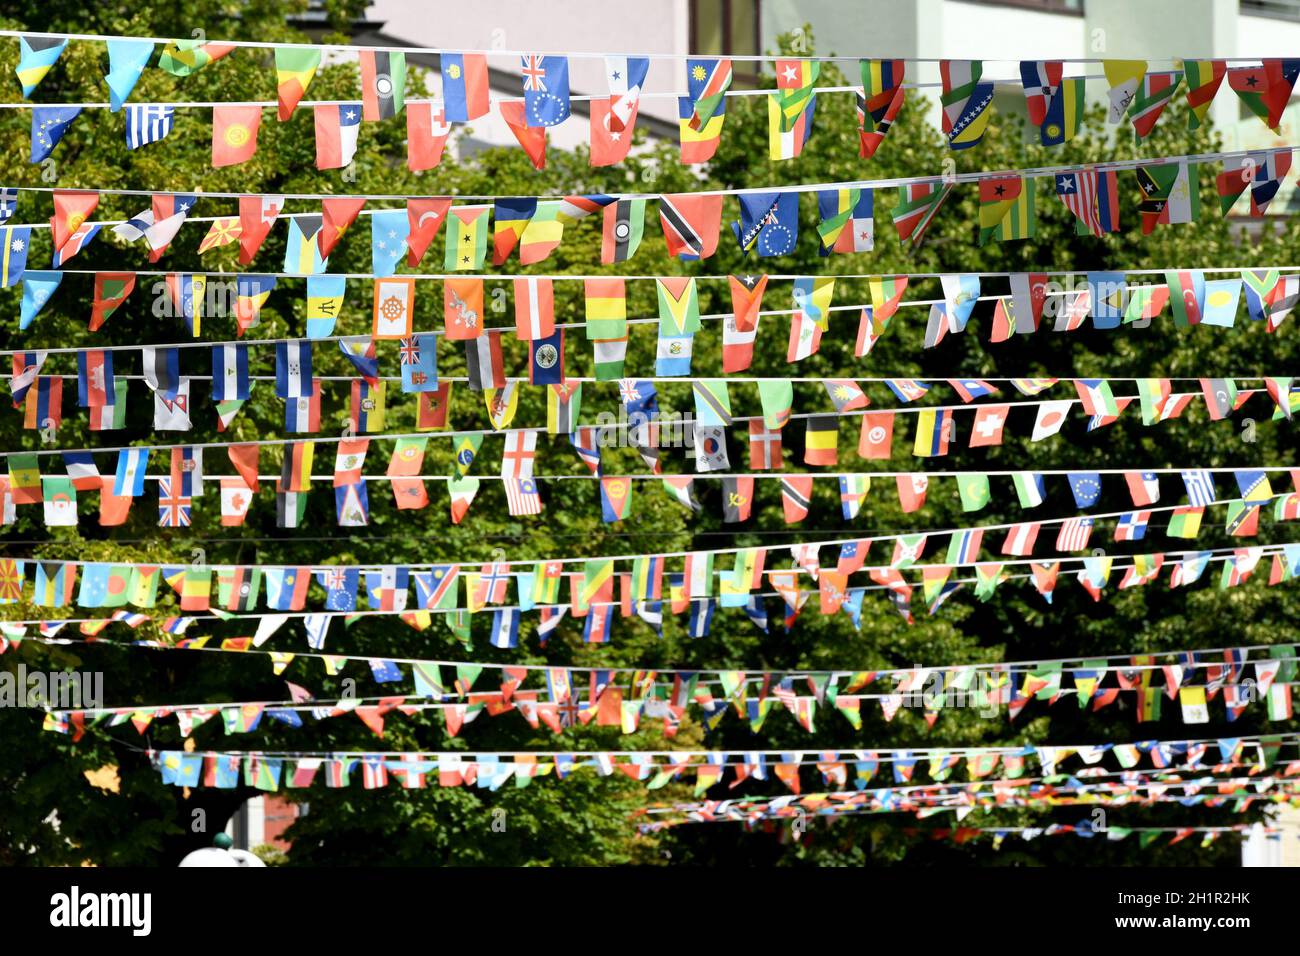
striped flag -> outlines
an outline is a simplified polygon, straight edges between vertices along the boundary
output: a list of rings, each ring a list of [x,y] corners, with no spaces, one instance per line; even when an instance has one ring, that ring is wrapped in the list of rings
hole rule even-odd
[[[1094,519],[1090,517],[1077,517],[1066,520],[1059,529],[1056,545],[1057,551],[1066,552],[1086,550],[1094,523]]]

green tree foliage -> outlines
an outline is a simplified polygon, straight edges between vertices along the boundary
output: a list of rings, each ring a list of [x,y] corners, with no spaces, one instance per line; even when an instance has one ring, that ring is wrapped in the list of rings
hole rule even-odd
[[[1187,133],[1184,108],[1172,105],[1147,143],[1111,142],[1095,114],[1080,139],[1052,152],[1028,145],[1014,106],[998,115],[980,148],[955,156],[944,148],[925,97],[912,95],[874,160],[858,159],[852,96],[828,93],[819,99],[815,134],[801,159],[766,161],[766,103],[759,97],[730,101],[721,149],[706,168],[681,167],[674,144],[644,142],[623,167],[591,169],[585,151],[551,150],[546,171],[535,172],[519,149],[492,149],[419,175],[406,170],[403,122],[365,123],[352,177],[315,170],[310,110],[280,124],[265,110],[257,157],[240,167],[210,169],[210,112],[182,109],[166,142],[128,154],[121,115],[87,109],[44,170],[26,164],[27,113],[5,109],[0,130],[12,147],[0,160],[5,184],[215,192],[449,195],[551,195],[638,190],[653,193],[940,174],[952,158],[967,172],[1211,151],[1213,132]],[[241,527],[222,527],[214,489],[196,502],[191,529],[158,529],[149,496],[119,530],[98,528],[95,495],[82,496],[79,529],[46,529],[32,507],[5,529],[4,554],[108,561],[189,562],[196,547],[213,563],[427,562],[649,553],[766,545],[769,567],[786,564],[782,547],[803,541],[1019,520],[1009,480],[994,479],[994,503],[976,515],[962,514],[952,480],[935,479],[923,511],[902,514],[890,480],[878,480],[856,521],[841,521],[834,479],[819,480],[807,522],[785,526],[775,482],[760,482],[750,524],[724,526],[718,484],[701,481],[704,513],[691,516],[649,482],[637,482],[632,519],[605,526],[592,482],[542,482],[546,511],[538,520],[509,518],[500,489],[487,482],[464,523],[452,527],[439,483],[426,511],[397,513],[382,484],[372,490],[372,525],[349,535],[335,529],[331,488],[312,491],[305,528],[276,529],[272,497],[264,490]],[[859,670],[1269,643],[1289,637],[1298,606],[1291,588],[1148,587],[1108,593],[1098,604],[1064,578],[1051,608],[1024,582],[1009,582],[985,605],[963,593],[910,627],[873,591],[860,626],[806,609],[793,629],[762,634],[738,612],[720,612],[708,639],[690,641],[681,620],[668,621],[662,640],[638,621],[617,621],[611,645],[583,645],[580,624],[568,620],[544,649],[526,621],[516,653],[487,648],[483,614],[469,650],[439,621],[419,632],[392,618],[368,618],[331,632],[329,652],[605,667]],[[1136,842],[1045,841],[992,854],[986,841],[956,846],[906,832],[931,822],[867,816],[815,829],[801,842],[727,825],[692,826],[639,837],[628,815],[651,800],[688,799],[689,782],[647,795],[639,782],[584,773],[501,789],[290,790],[311,808],[293,827],[289,864],[761,863],[1136,862]],[[654,226],[627,271],[599,265],[599,216],[567,228],[563,245],[533,272],[670,274],[1050,271],[1287,263],[1296,227],[1241,240],[1216,213],[1211,166],[1202,167],[1202,222],[1138,237],[1134,177],[1122,173],[1124,231],[1102,240],[1075,237],[1069,214],[1040,180],[1037,239],[976,247],[976,187],[956,188],[916,255],[900,249],[888,220],[895,190],[876,190],[877,251],[818,259],[811,196],[804,197],[798,255],[775,261],[746,260],[725,234],[718,255],[696,266],[668,260]],[[0,709],[0,863],[169,863],[209,838],[252,791],[163,788],[142,750],[181,746],[174,720],[91,730],[79,741],[42,731],[39,711]],[[1187,736],[1172,705],[1159,722],[1137,725],[1127,702],[1093,714],[1067,701],[1031,704],[1016,722],[948,710],[930,728],[920,713],[902,711],[891,723],[866,706],[862,732],[825,711],[813,737],[776,711],[757,736],[732,716],[706,741],[694,712],[672,741],[653,720],[629,737],[595,725],[553,736],[512,715],[480,718],[451,739],[437,713],[389,714],[382,742],[353,717],[226,738],[215,720],[194,731],[197,749],[514,751],[685,748],[870,748],[1118,741]],[[868,359],[852,357],[857,312],[836,312],[818,355],[792,368],[784,363],[786,320],[766,317],[751,374],[771,377],[1240,376],[1284,373],[1296,357],[1288,327],[1272,337],[1259,328],[1175,330],[1167,316],[1145,329],[1036,335],[987,346],[991,303],[984,302],[964,335],[922,352],[923,309],[904,309]],[[965,423],[948,459],[918,464],[904,425],[886,470],[1028,469],[1280,464],[1295,460],[1295,434],[1257,397],[1229,422],[1209,423],[1198,406],[1176,421],[1144,429],[1133,412],[1094,434],[1077,419],[1055,440],[1027,444],[1033,413],[1017,409],[1001,447],[965,452]],[[286,690],[262,657],[25,642],[2,665],[103,671],[108,705],[285,699]],[[211,38],[294,39],[278,3],[227,4],[195,1],[111,15],[56,1],[31,28],[182,37],[201,25]],[[9,347],[179,342],[179,325],[152,312],[159,295],[148,277],[98,334],[87,334],[91,278],[71,275],[31,329],[17,333],[18,291],[6,290]],[[270,52],[243,49],[184,81],[147,70],[136,101],[274,99]],[[282,404],[263,381],[223,436],[200,383],[189,441],[247,440],[283,434]],[[97,44],[73,43],[35,95],[44,102],[104,101],[106,56]],[[68,399],[58,448],[153,441],[148,394],[135,380],[126,432],[91,435]],[[304,283],[281,279],[250,338],[303,335]],[[283,675],[328,700],[353,681],[362,697],[393,692],[353,667],[327,678],[316,661],[298,659]],[[157,268],[239,270],[233,246],[196,257],[203,227],[186,227]],[[1220,823],[1230,811],[1162,806],[1114,813],[1124,825]],[[72,263],[76,268],[147,269],[142,254],[105,235]],[[308,99],[358,98],[356,66],[343,61],[320,70]],[[330,272],[369,271],[368,223],[362,218],[331,257]],[[370,328],[370,290],[354,279],[339,332],[363,334]],[[1228,841],[1206,854],[1186,843],[1140,856],[1162,864],[1231,860]],[[348,415],[347,383],[326,382],[321,433],[339,433]],[[695,346],[694,373],[720,374],[720,328],[707,322]],[[1262,705],[1228,726],[1218,705],[1206,736],[1296,728],[1263,722]],[[576,463],[565,439],[540,443],[537,474],[573,472]],[[481,398],[459,387],[453,398],[452,427],[484,427]],[[627,367],[634,376],[653,367],[654,339],[641,327],[632,334]],[[557,284],[557,320],[582,320],[581,283]],[[629,282],[629,316],[655,315],[654,283]],[[492,325],[509,325],[509,280],[488,282]],[[103,196],[98,217],[122,220],[146,204],[142,197]],[[418,327],[438,327],[440,289],[419,284]],[[0,420],[5,448],[38,447],[16,412]],[[614,385],[585,388],[584,419],[618,406]],[[1082,807],[1051,814],[999,813],[967,824],[1079,819]],[[412,431],[415,402],[389,394],[388,430]],[[39,222],[49,214],[49,197],[23,193],[15,221]],[[272,271],[283,256],[284,228],[274,230],[252,268]],[[525,389],[516,423],[544,422],[542,390]],[[728,312],[726,284],[701,282],[701,311]],[[578,334],[567,345],[570,374],[591,374],[589,347]],[[821,385],[795,385],[795,411],[827,409]],[[633,449],[608,449],[607,474],[643,471]],[[1049,483],[1045,517],[1074,513],[1064,482]],[[758,413],[756,388],[736,382],[731,393],[737,415]],[[317,375],[350,374],[336,350],[316,348]],[[450,442],[431,441],[425,473],[450,471]],[[300,625],[290,623],[266,647],[291,651],[305,647]],[[115,765],[122,783],[115,792],[91,785],[84,772]],[[843,422],[840,462],[855,468],[856,419]],[[866,303],[865,281],[840,280],[836,303]],[[1121,481],[1109,480],[1099,508],[1118,511],[1128,503]],[[3,608],[10,620],[74,613],[19,604]],[[690,389],[660,387],[665,408],[690,410]],[[442,342],[441,373],[464,375],[464,357]],[[232,318],[205,320],[203,339],[232,338]],[[238,623],[202,622],[201,633],[241,637]],[[17,44],[0,44],[0,74],[12,76]],[[938,298],[937,280],[911,285],[907,299]],[[785,436],[792,463],[803,460],[800,426]],[[525,350],[508,345],[507,373],[526,369]],[[203,351],[184,356],[185,372],[207,375]],[[234,215],[233,200],[208,200],[201,213]],[[767,308],[785,308],[786,283],[773,283]],[[1287,532],[1265,519],[1259,541],[1285,540]],[[867,389],[876,405],[891,406],[893,395],[876,383]],[[256,374],[272,373],[270,349],[256,349]],[[278,471],[280,450],[266,449],[261,472]],[[206,471],[231,473],[219,455],[209,452]],[[330,5],[338,26],[359,4]],[[43,235],[31,253],[34,267],[50,254]],[[690,472],[690,463],[670,454],[668,472]],[[487,440],[483,458],[493,469],[500,445]],[[857,82],[827,67],[823,84]],[[397,365],[392,345],[379,346],[386,370]],[[1229,543],[1208,526],[1201,546]],[[732,462],[745,460],[744,442],[732,439]],[[1248,442],[1241,427],[1248,416],[1259,423]],[[440,270],[436,244],[422,269]],[[367,471],[386,461],[378,442]],[[163,638],[152,623],[134,636]]]

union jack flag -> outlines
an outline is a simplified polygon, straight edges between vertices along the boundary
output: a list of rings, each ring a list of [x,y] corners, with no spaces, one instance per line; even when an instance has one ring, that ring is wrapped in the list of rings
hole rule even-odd
[[[545,79],[546,75],[546,69],[544,63],[544,57],[535,55],[527,55],[522,57],[522,73],[524,80],[524,90],[529,91],[546,91]]]
[[[192,500],[189,496],[182,494],[179,488],[174,494],[172,484],[172,478],[159,478],[159,527],[187,527],[191,525],[191,508]]]
[[[400,363],[403,365],[416,365],[420,363],[421,355],[421,351],[418,340],[414,337],[400,339]]]
[[[620,398],[624,405],[639,401],[641,398],[641,393],[637,386],[638,384],[635,380],[625,379],[621,379],[619,383]]]

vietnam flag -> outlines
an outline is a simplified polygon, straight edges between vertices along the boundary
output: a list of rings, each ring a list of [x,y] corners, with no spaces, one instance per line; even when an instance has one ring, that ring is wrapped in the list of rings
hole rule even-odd
[[[260,125],[261,107],[254,105],[222,105],[213,108],[212,167],[218,168],[247,162],[256,153],[258,129]]]
[[[290,118],[314,76],[321,60],[321,53],[319,47],[276,47],[275,60],[277,75],[278,118],[281,122]]]

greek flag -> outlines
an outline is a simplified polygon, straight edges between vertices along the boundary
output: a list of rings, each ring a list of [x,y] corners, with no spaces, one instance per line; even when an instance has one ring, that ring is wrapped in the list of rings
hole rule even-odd
[[[0,188],[0,222],[4,222],[10,219],[15,213],[18,194],[17,188]]]
[[[126,110],[126,146],[131,150],[159,141],[172,131],[174,107],[164,105],[127,105]]]
[[[1185,484],[1190,506],[1203,507],[1215,501],[1216,497],[1216,491],[1212,476],[1208,471],[1198,470],[1181,472]]]

